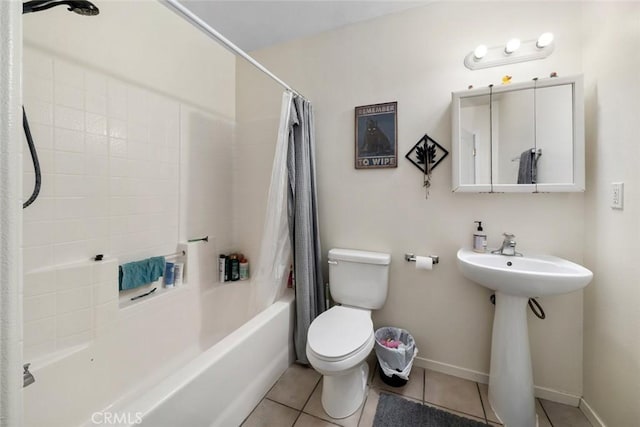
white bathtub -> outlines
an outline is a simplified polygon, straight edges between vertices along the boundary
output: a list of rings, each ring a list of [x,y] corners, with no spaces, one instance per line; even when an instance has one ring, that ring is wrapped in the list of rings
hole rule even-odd
[[[198,427],[203,426],[239,426],[293,360],[292,340],[293,293],[287,295],[254,317],[187,364],[133,401],[113,407],[101,414],[94,421],[94,425],[105,424],[125,426],[171,427],[180,426]]]

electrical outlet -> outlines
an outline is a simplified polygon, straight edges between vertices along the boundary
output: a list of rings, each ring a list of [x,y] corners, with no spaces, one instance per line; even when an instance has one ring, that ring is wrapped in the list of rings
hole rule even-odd
[[[613,182],[611,188],[611,208],[623,210],[624,187],[624,182]]]

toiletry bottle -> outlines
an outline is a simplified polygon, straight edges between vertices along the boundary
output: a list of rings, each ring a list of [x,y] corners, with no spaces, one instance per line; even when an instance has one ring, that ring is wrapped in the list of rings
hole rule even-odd
[[[174,287],[175,277],[174,275],[175,271],[175,263],[167,262],[165,263],[164,280],[165,288],[172,288]]]
[[[219,271],[219,280],[221,283],[226,281],[225,276],[226,278],[226,257],[224,254],[220,254],[222,255],[219,255],[219,267],[218,265]]]
[[[240,280],[248,280],[249,278],[249,263],[247,259],[242,255],[239,261],[239,276]]]
[[[181,286],[183,284],[184,270],[184,263],[180,262],[176,262],[174,266],[174,284],[177,288],[177,286]]]
[[[477,224],[477,229],[473,236],[473,251],[483,253],[486,251],[487,243],[487,237],[483,230],[481,221],[473,221]]]
[[[237,281],[240,279],[239,270],[239,262],[238,258],[236,254],[232,254],[230,257],[231,261],[231,281]]]
[[[224,282],[227,282],[231,280],[231,260],[230,256],[225,256],[225,269]]]

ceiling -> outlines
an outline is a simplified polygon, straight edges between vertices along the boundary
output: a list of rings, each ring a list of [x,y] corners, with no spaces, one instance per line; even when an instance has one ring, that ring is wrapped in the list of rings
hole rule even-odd
[[[228,39],[245,51],[251,51],[291,40],[316,34],[350,24],[401,11],[426,4],[434,0],[394,0],[344,1],[324,0],[302,1],[298,0],[278,1],[263,0],[259,1],[241,0],[180,0],[180,2]]]

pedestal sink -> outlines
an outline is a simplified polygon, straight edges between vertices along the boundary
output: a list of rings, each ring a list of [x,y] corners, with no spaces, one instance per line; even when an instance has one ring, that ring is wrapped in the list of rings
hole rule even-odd
[[[583,288],[588,285],[593,276],[592,272],[582,266],[560,258],[546,255],[536,256],[507,256],[488,253],[477,253],[467,249],[460,249],[457,254],[458,266],[465,277],[483,286],[495,291],[496,305],[492,336],[489,390],[489,401],[500,421],[508,427],[532,427],[537,425],[535,406],[534,391],[527,323],[527,300],[532,297],[549,296],[572,292]]]

